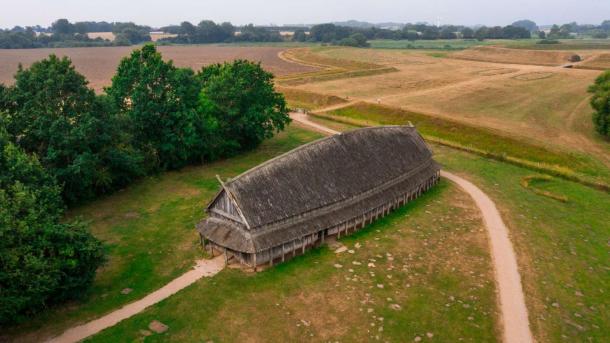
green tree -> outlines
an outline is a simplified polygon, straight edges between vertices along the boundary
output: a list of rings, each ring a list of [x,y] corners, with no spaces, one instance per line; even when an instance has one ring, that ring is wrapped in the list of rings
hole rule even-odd
[[[610,71],[606,71],[596,79],[595,83],[589,88],[589,92],[593,94],[591,101],[591,105],[595,111],[593,114],[593,120],[596,131],[600,134],[606,137],[610,137]]]
[[[467,39],[471,39],[475,38],[475,33],[473,29],[468,27],[466,27],[461,30],[462,38]]]
[[[97,268],[104,262],[105,256],[101,243],[91,235],[82,223],[58,223],[64,211],[60,196],[60,188],[35,158],[29,156],[11,142],[3,128],[0,128],[0,324],[7,324],[19,321],[49,305],[82,296],[93,281]]]
[[[145,154],[148,170],[158,170],[178,168],[205,155],[207,148],[202,148],[205,143],[205,118],[197,112],[198,96],[201,87],[192,70],[176,68],[171,61],[166,63],[153,45],[146,45],[142,49],[133,51],[131,55],[120,62],[117,73],[112,80],[112,84],[106,91],[120,115],[129,120],[129,131],[134,139],[134,146]]]
[[[69,35],[74,33],[75,29],[74,25],[70,23],[67,19],[59,19],[53,23],[52,26],[52,30],[54,34],[63,35]]]
[[[216,134],[213,150],[217,156],[231,155],[243,150],[254,148],[265,139],[272,137],[274,133],[284,129],[290,121],[285,100],[282,94],[275,91],[273,83],[273,75],[263,70],[260,64],[242,60],[238,60],[231,63],[217,64],[206,67],[198,74],[204,85],[200,95],[200,112],[204,113],[212,119]]]
[[[307,40],[307,36],[306,32],[302,29],[296,29],[294,33],[292,39],[293,41],[300,42],[304,42]]]
[[[531,32],[535,32],[538,31],[538,25],[533,21],[525,19],[526,20],[520,20],[515,22],[510,25],[512,26],[522,28],[527,30]]]
[[[112,113],[109,103],[88,88],[86,79],[74,69],[69,59],[65,57],[61,59],[52,54],[49,58],[35,63],[28,69],[19,68],[15,76],[15,84],[8,91],[8,98],[6,109],[8,113],[6,125],[9,133],[27,153],[36,154],[40,159],[42,164],[56,177],[63,189],[64,198],[71,203],[84,199],[91,199],[97,195],[127,184],[135,177],[141,174],[139,155],[129,146],[129,138],[122,134],[121,123]]]

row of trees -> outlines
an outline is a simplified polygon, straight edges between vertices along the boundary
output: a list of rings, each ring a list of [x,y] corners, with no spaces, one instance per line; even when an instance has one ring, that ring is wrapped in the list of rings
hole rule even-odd
[[[161,28],[162,31],[169,33],[176,34],[177,37],[163,39],[162,42],[185,44],[190,44],[242,42],[279,42],[284,40],[278,32],[262,27],[258,27],[251,24],[238,28],[227,22],[217,24],[212,21],[204,20],[196,26],[189,22],[184,22],[177,26],[170,26]]]
[[[65,203],[72,204],[91,199],[125,186],[140,176],[233,155],[253,148],[286,126],[289,121],[285,99],[274,90],[271,74],[263,70],[259,64],[240,60],[230,63],[211,65],[197,72],[187,68],[179,68],[163,60],[153,45],[146,45],[121,61],[110,87],[106,88],[104,94],[97,95],[88,86],[87,80],[75,70],[69,59],[53,56],[33,64],[29,69],[19,68],[11,87],[0,86],[0,256],[0,323],[8,323],[37,311],[52,303],[83,294],[104,258],[102,246],[81,223],[60,223]]]
[[[481,27],[475,30],[469,27],[448,25],[440,27],[426,24],[406,24],[402,30],[396,30],[382,29],[374,27],[368,28],[355,28],[342,26],[338,26],[333,24],[323,24],[313,26],[308,35],[302,30],[298,30],[293,37],[294,41],[306,41],[330,43],[342,45],[348,40],[353,40],[357,34],[364,37],[368,40],[372,39],[419,40],[456,39],[460,38],[469,39],[524,39],[531,38],[531,32],[525,28],[516,26],[494,27]],[[363,43],[357,46],[365,46]]]

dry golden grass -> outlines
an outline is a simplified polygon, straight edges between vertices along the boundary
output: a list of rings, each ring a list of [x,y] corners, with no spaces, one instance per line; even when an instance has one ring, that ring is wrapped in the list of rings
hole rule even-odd
[[[610,53],[602,53],[593,56],[580,63],[575,67],[579,68],[588,69],[593,69],[606,70],[610,69]]]
[[[510,64],[525,64],[551,66],[558,66],[566,64],[570,62],[570,57],[579,52],[561,51],[535,50],[517,49],[479,46],[451,54],[450,57],[459,59]]]
[[[435,58],[424,52],[410,52],[391,50],[342,49],[311,50],[309,54],[320,55],[317,60],[327,59],[356,61],[363,60],[399,70],[393,73],[361,77],[357,79],[340,79],[321,82],[312,82],[296,86],[302,90],[356,100],[361,100],[459,121],[472,125],[487,127],[536,144],[553,146],[570,151],[591,154],[610,167],[610,145],[595,134],[591,123],[587,89],[598,75],[598,71],[569,69],[554,67],[519,64],[502,65],[494,63],[446,58]],[[542,56],[558,63],[571,52],[515,50],[510,56]],[[488,51],[510,50],[493,48]],[[486,50],[476,49],[479,54]],[[304,59],[310,55],[301,55]],[[536,62],[542,64],[544,59]],[[513,59],[513,63],[520,61]]]
[[[111,32],[90,32],[86,34],[89,38],[94,39],[101,38],[107,40],[114,41],[115,37],[115,35]]]

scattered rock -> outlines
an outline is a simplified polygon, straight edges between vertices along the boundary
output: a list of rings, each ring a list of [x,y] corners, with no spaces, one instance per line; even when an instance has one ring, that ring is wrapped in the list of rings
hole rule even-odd
[[[312,324],[310,322],[302,319],[301,322],[304,326],[308,327]]]
[[[384,287],[384,285],[382,284],[377,284],[377,287],[381,289],[385,288]]]
[[[339,247],[339,248],[335,250],[335,253],[342,253],[348,250],[347,247],[343,246]]]
[[[121,292],[121,294],[126,295],[132,292],[134,290],[130,288],[124,288]]]
[[[338,269],[344,267],[340,264],[334,264],[334,267]]]
[[[141,330],[139,331],[141,335],[146,337],[152,335],[152,332],[148,330]]]
[[[360,249],[361,248],[361,244],[360,243],[356,243],[355,246],[356,249]]]
[[[392,304],[388,306],[390,307],[390,308],[397,311],[401,310],[401,306],[398,304]]]
[[[368,263],[368,267],[371,268],[375,268],[375,264],[371,262],[372,263]]]
[[[128,212],[124,214],[124,217],[128,219],[132,219],[141,217],[140,216],[139,213],[135,212]]]
[[[434,335],[435,334],[429,332],[426,334],[428,338],[432,338]]]
[[[584,296],[582,292],[579,291],[575,291],[575,296],[582,297]]]
[[[353,250],[348,250],[348,253],[353,254],[356,252]]]
[[[149,329],[158,334],[166,332],[169,328],[168,326],[164,324],[157,320],[153,320],[149,325]]]
[[[361,265],[362,263],[357,261],[353,261],[352,264],[355,265]]]
[[[556,302],[552,303],[552,306],[556,308],[560,307],[558,306],[560,305]]]
[[[414,342],[419,342],[423,339],[421,337],[417,336],[414,338]]]

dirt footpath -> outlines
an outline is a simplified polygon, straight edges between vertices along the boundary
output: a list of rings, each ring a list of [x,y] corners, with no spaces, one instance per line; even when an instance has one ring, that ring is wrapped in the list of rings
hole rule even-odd
[[[103,330],[113,326],[122,321],[167,298],[181,290],[189,286],[203,277],[212,277],[225,267],[224,256],[221,255],[211,260],[204,260],[198,261],[195,267],[181,276],[175,279],[160,289],[135,302],[129,304],[100,318],[79,326],[67,330],[63,334],[48,341],[56,343],[69,343],[78,342]]]
[[[501,325],[503,332],[503,343],[526,343],[533,342],[533,336],[530,329],[527,310],[515,253],[509,237],[509,231],[494,203],[483,191],[469,181],[448,172],[442,171],[441,176],[455,183],[472,197],[483,216],[486,229],[488,233],[498,292],[498,300],[500,307],[501,319]],[[332,135],[341,133],[313,122],[308,119],[307,115],[299,113],[291,113],[291,119],[311,127],[320,132]]]

